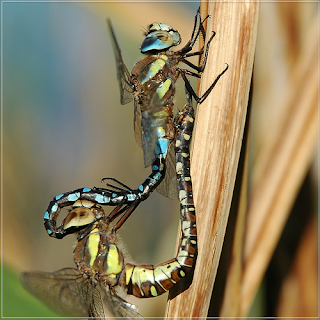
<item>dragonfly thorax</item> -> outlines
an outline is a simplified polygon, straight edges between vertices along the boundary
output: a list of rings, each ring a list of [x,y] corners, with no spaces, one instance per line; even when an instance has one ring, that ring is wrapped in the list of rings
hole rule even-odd
[[[125,262],[124,259],[124,255],[115,242],[116,240],[114,235],[110,233],[106,233],[99,228],[100,223],[97,224],[99,225],[95,228],[87,235],[77,243],[74,252],[74,259],[80,270],[96,280],[105,282],[109,285],[117,285],[120,277],[121,277]]]
[[[66,231],[76,227],[80,229],[80,240],[78,241],[74,250],[74,259],[80,271],[87,275],[94,282],[102,281],[112,285],[116,285],[120,277],[124,267],[124,256],[116,244],[118,240],[115,233],[111,232],[111,227],[108,220],[105,218],[105,214],[102,207],[89,201],[77,202],[67,216],[64,222],[63,226]]]
[[[146,35],[146,37],[142,43],[141,48],[141,53],[148,53],[161,52],[166,50],[171,47],[179,45],[181,41],[180,33],[175,29],[168,25],[163,23],[152,23],[148,28]]]

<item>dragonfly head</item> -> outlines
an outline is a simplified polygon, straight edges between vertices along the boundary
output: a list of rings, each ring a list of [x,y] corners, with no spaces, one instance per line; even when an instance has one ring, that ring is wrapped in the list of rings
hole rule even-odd
[[[156,52],[160,52],[169,49],[170,47],[180,45],[181,39],[179,32],[175,29],[168,25],[163,23],[153,23],[149,25],[146,33],[146,36],[141,46],[141,53]]]
[[[101,206],[93,202],[86,200],[77,200],[73,205],[72,209],[66,217],[62,223],[61,228],[68,234],[80,231],[91,224],[105,216],[105,213]]]

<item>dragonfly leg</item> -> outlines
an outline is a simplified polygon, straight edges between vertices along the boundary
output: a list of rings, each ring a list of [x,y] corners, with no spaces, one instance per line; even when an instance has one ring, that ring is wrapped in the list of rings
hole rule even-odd
[[[189,81],[186,76],[186,74],[199,77],[195,74],[187,70],[177,68],[181,75],[183,80],[184,80],[186,89],[189,93],[197,102],[198,103],[202,103],[207,97],[213,89],[218,81],[224,73],[228,70],[229,66],[228,63],[226,67],[219,75],[218,75],[214,81],[202,96],[200,97],[196,94]]]
[[[124,214],[117,222],[113,227],[112,230],[112,232],[116,232],[123,224],[129,217],[132,213],[137,207],[139,205],[140,201],[135,202],[137,203],[133,203],[129,205],[127,205],[124,209],[126,210],[121,210],[121,214],[122,212],[126,212]]]
[[[107,180],[110,180],[115,182],[121,186],[122,187],[120,187],[107,183],[107,186],[109,186],[113,188],[114,189],[116,189],[122,191],[128,190],[131,191],[133,190],[128,186],[117,179],[110,177],[105,177],[107,178],[103,178],[102,181],[103,182]]]
[[[191,37],[187,44],[180,50],[176,53],[181,54],[185,54],[190,51],[191,51],[194,45],[200,34],[201,33],[204,40],[206,36],[206,34],[203,25],[207,18],[209,18],[209,15],[201,21],[200,10],[200,8],[198,8],[195,18],[195,20],[193,29]]]
[[[202,62],[200,66],[197,66],[185,59],[185,58],[203,54],[203,50],[191,53],[181,56],[182,57],[178,60],[186,64],[197,71],[197,72],[202,73],[205,67],[209,50],[210,44],[212,40],[216,33],[213,30],[213,33],[207,43],[205,53],[204,51],[204,56],[202,60]]]

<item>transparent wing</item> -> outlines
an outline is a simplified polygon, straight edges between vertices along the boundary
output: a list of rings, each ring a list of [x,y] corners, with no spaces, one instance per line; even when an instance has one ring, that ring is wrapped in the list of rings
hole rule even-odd
[[[107,25],[108,25],[111,37],[115,55],[117,68],[117,75],[119,83],[120,88],[121,104],[126,104],[133,100],[133,96],[132,94],[133,90],[131,82],[131,77],[129,72],[122,58],[121,51],[117,41],[115,35],[110,19],[107,19]]]
[[[151,166],[158,155],[156,150],[157,138],[157,127],[154,122],[155,122],[153,117],[152,116],[151,112],[147,112],[150,110],[144,111],[141,118],[141,132],[142,146],[144,158],[144,166],[146,167]]]
[[[139,104],[137,100],[135,100],[134,107],[134,129],[135,139],[138,145],[142,148],[142,135],[141,118],[142,118],[141,113],[141,109]]]
[[[74,268],[65,268],[52,273],[42,272],[23,272],[21,275],[21,282],[26,289],[54,311],[64,316],[71,317],[92,317],[96,319],[105,319],[105,315],[103,303],[111,313],[110,316],[119,317],[126,319],[135,318],[144,319],[137,311],[137,307],[129,303],[114,293],[110,291],[109,287],[98,286],[98,287],[93,286],[90,279],[85,279],[80,271]]]
[[[134,305],[129,303],[108,288],[106,288],[104,300],[104,302],[108,309],[112,312],[113,316],[117,317],[121,317],[125,319],[137,318],[138,319],[144,319],[137,311],[137,307]]]
[[[174,147],[174,143],[173,141],[170,145],[166,161],[166,172],[165,176],[163,180],[156,189],[159,193],[171,199],[178,199],[178,187],[176,177],[176,163]]]
[[[65,268],[52,273],[40,272],[23,272],[21,275],[21,281],[24,287],[31,293],[43,302],[54,311],[64,316],[73,317],[88,317],[91,313],[93,296],[97,290],[93,287],[88,279],[84,279],[82,274],[77,269],[71,268]],[[102,306],[100,298],[100,302],[95,303],[100,314]],[[98,307],[100,303],[101,308]]]
[[[92,296],[89,316],[94,318],[97,319],[103,319],[106,317],[105,314],[103,306],[101,297],[99,291],[95,288],[93,291]]]

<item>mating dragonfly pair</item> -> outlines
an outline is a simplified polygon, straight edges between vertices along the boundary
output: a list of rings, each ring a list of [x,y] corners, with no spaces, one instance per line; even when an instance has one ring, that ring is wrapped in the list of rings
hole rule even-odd
[[[206,35],[201,18],[198,9],[191,38],[180,51],[171,51],[170,48],[178,45],[181,41],[178,31],[163,23],[154,23],[149,26],[140,50],[147,56],[137,63],[130,74],[123,61],[119,47],[110,20],[108,22],[116,57],[122,104],[135,100],[135,135],[137,142],[143,149],[145,166],[152,165],[152,172],[137,189],[131,189],[115,179],[106,178],[117,182],[117,185],[107,184],[108,188],[82,188],[56,196],[50,203],[44,217],[45,228],[51,237],[62,238],[69,234],[78,233],[77,241],[74,251],[74,258],[77,268],[65,268],[53,273],[35,272],[26,272],[21,275],[22,282],[27,289],[54,310],[66,316],[91,317],[100,318],[107,316],[104,308],[108,308],[113,315],[128,318],[134,317],[142,318],[135,307],[119,296],[119,290],[123,290],[128,294],[143,298],[155,297],[167,291],[189,272],[194,267],[197,244],[197,230],[191,183],[189,146],[194,122],[194,112],[192,106],[192,97],[200,104],[209,94],[228,66],[223,71],[200,98],[196,95],[186,76],[190,75],[200,78],[206,64],[209,47],[215,33],[208,40],[205,48],[196,52],[191,51],[197,39]],[[119,229],[141,201],[146,200],[158,185],[162,194],[173,197],[177,185],[180,204],[181,235],[179,248],[176,257],[168,261],[155,265],[137,265],[129,263],[116,234]],[[172,109],[176,81],[180,75],[185,83],[187,102],[183,110],[174,117]],[[72,205],[72,209],[58,227],[57,220],[61,208]],[[186,58],[204,54],[200,67],[189,62]],[[197,72],[192,72],[177,66],[182,61]],[[102,207],[107,205],[116,207],[107,216]],[[172,170],[171,163],[175,163],[175,175],[170,174]],[[178,182],[169,183],[173,176]],[[160,184],[164,179],[168,180]]]

